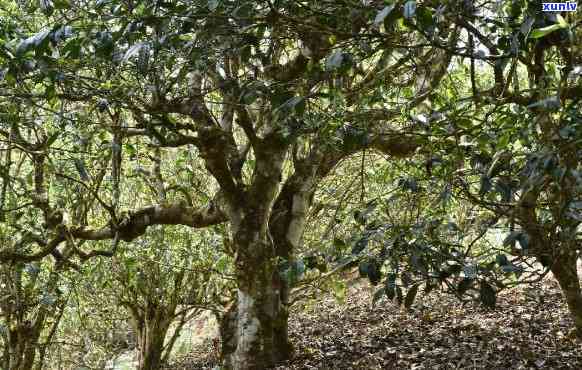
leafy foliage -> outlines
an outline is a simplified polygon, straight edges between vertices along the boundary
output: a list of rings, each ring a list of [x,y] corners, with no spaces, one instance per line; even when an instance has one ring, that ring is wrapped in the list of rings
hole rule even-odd
[[[4,293],[0,298],[1,337],[6,347],[17,348],[10,334],[28,328],[41,365],[55,335],[71,335],[76,317],[98,305],[90,297],[121,303],[130,311],[113,310],[121,322],[146,316],[145,312],[168,309],[159,321],[167,329],[175,315],[199,305],[221,313],[225,366],[237,367],[236,361],[271,366],[272,353],[290,354],[283,348],[271,348],[270,336],[287,332],[287,305],[326,289],[343,302],[347,286],[337,273],[356,270],[375,287],[374,304],[386,299],[412,310],[421,292],[441,291],[495,309],[499,292],[511,286],[539,281],[550,269],[562,285],[576,323],[582,322],[582,298],[575,264],[580,242],[582,172],[580,142],[582,136],[580,26],[575,14],[542,13],[540,1],[498,1],[481,4],[406,0],[386,2],[207,1],[103,1],[43,0],[2,2],[0,29],[0,268]],[[7,358],[16,351],[7,351],[2,366],[18,370],[30,367],[26,360]],[[91,322],[94,342],[114,323]],[[86,365],[101,366],[99,356],[116,346],[105,344]],[[66,297],[79,290],[85,293],[75,309]],[[257,342],[264,353],[234,344]],[[262,330],[242,332],[236,328],[258,323]],[[62,316],[65,321],[63,332],[56,331]],[[231,335],[260,337],[230,339]],[[84,283],[70,284],[72,276]]]

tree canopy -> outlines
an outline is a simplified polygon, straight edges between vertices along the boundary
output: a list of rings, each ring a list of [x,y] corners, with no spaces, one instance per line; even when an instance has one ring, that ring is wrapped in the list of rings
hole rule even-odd
[[[582,336],[582,295],[576,267],[582,218],[581,136],[582,57],[579,15],[574,12],[542,12],[541,1],[266,1],[227,0],[182,1],[62,0],[20,1],[0,0],[0,206],[1,266],[0,327],[3,367],[16,370],[42,367],[61,324],[104,300],[135,331],[141,369],[156,369],[169,358],[175,335],[167,335],[175,321],[180,329],[191,315],[204,309],[213,311],[220,320],[221,356],[225,369],[264,369],[290,357],[293,351],[287,332],[289,305],[327,283],[340,297],[344,288],[337,272],[355,270],[378,286],[375,304],[395,299],[409,309],[419,294],[438,290],[494,308],[498,291],[539,280],[551,270],[561,287],[578,333]],[[95,313],[95,328],[108,316]]]

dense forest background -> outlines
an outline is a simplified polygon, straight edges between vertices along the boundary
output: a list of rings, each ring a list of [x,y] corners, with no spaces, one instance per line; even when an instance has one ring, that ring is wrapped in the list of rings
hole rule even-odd
[[[0,369],[106,369],[117,355],[133,349],[139,370],[172,368],[180,332],[199,317],[217,320],[217,338],[206,344],[216,354],[215,366],[230,369],[263,369],[303,357],[307,350],[289,337],[289,322],[314,304],[340,323],[366,306],[388,317],[391,312],[412,328],[419,324],[409,317],[426,316],[426,301],[447,321],[454,301],[478,317],[497,308],[501,293],[552,279],[561,294],[544,296],[544,288],[536,293],[551,306],[520,302],[524,310],[500,310],[505,317],[546,308],[563,310],[569,339],[582,338],[582,295],[576,263],[581,249],[582,195],[582,34],[580,12],[542,12],[541,1],[509,0],[305,1],[283,0],[0,0]],[[372,294],[358,306],[345,296],[354,277],[368,280]],[[364,318],[357,326],[375,325]],[[328,335],[313,329],[312,336]]]

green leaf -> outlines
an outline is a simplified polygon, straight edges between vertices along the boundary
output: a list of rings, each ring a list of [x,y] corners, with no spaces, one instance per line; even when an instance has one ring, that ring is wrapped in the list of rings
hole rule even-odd
[[[146,46],[147,43],[143,42],[141,42],[133,45],[127,50],[122,59],[122,62],[126,62],[133,56],[138,55],[138,54],[142,48]]]
[[[327,58],[325,66],[328,71],[339,69],[342,65],[343,62],[345,58],[345,54],[341,50],[337,50]]]
[[[413,18],[416,12],[416,1],[414,0],[408,0],[404,5],[403,12],[404,18],[408,19]]]
[[[511,137],[510,133],[504,133],[499,139],[498,143],[498,147],[502,148],[506,148],[508,145],[510,141]]]
[[[334,297],[339,303],[343,304],[345,301],[347,289],[346,285],[343,281],[339,280],[337,280],[332,283],[332,289],[334,296]]]
[[[126,151],[130,158],[136,155],[137,151],[137,150],[134,145],[133,145],[129,143],[125,143],[124,146],[125,151]]]
[[[70,4],[68,0],[54,0],[53,4],[55,9],[68,9],[70,6]]]
[[[385,19],[391,12],[395,7],[395,4],[392,4],[385,7],[379,12],[378,13],[375,18],[373,24],[374,27],[379,28],[382,23],[383,23]]]
[[[509,263],[508,259],[506,255],[501,254],[496,256],[496,261],[500,267],[501,266],[508,265]]]
[[[137,261],[135,257],[128,257],[123,260],[123,262],[127,270],[133,270],[137,265]]]
[[[428,7],[422,7],[418,9],[416,16],[418,23],[421,27],[421,28],[426,30],[431,28],[429,27],[434,26],[433,17],[432,13]]]
[[[58,131],[54,133],[47,139],[46,146],[49,147],[54,143],[59,136],[59,132]]]
[[[342,249],[346,247],[347,246],[345,241],[342,239],[336,237],[333,241],[333,244],[336,249]]]
[[[358,254],[364,250],[368,244],[369,240],[369,236],[365,235],[357,241],[353,246],[351,252],[353,254]]]
[[[79,174],[82,181],[90,181],[90,177],[82,160],[78,158],[77,157],[74,161],[75,166]]]
[[[56,97],[56,88],[54,84],[51,84],[45,87],[45,95],[48,101],[49,99],[49,101]]]
[[[208,0],[208,9],[212,12],[214,12],[218,7],[220,3],[219,0]]]
[[[558,15],[557,13],[556,18],[558,22],[558,25],[562,28],[568,28],[569,26],[569,25],[565,20],[559,13]]]
[[[33,49],[40,50],[44,46],[48,44],[48,37],[50,33],[48,30],[43,30],[28,38],[22,41],[18,46],[16,52],[17,56],[22,56],[27,52]]]
[[[552,96],[533,103],[528,105],[527,108],[535,108],[544,110],[549,111],[554,111],[558,110],[561,106],[560,99],[556,96]]]
[[[64,44],[62,51],[62,53],[66,58],[73,59],[77,59],[80,57],[81,53],[81,40],[77,38],[69,40]]]
[[[532,30],[530,33],[529,38],[534,39],[542,38],[543,37],[557,30],[559,30],[563,28],[560,24],[554,24],[554,25]]]
[[[54,9],[53,2],[50,0],[40,0],[39,3],[41,9],[45,15],[49,16],[53,13]]]
[[[224,272],[228,270],[229,264],[229,260],[227,256],[226,255],[221,257],[220,257],[216,263],[215,262],[214,268],[219,272]]]
[[[361,261],[358,267],[359,275],[362,278],[368,276],[369,266],[369,262],[367,261]]]

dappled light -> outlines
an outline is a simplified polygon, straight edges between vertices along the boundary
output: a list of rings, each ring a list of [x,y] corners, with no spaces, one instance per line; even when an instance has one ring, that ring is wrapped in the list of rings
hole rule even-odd
[[[0,0],[0,370],[321,369],[582,369],[582,292],[580,283],[582,242],[582,15],[574,2],[547,3],[537,0],[454,1],[410,0]]]

